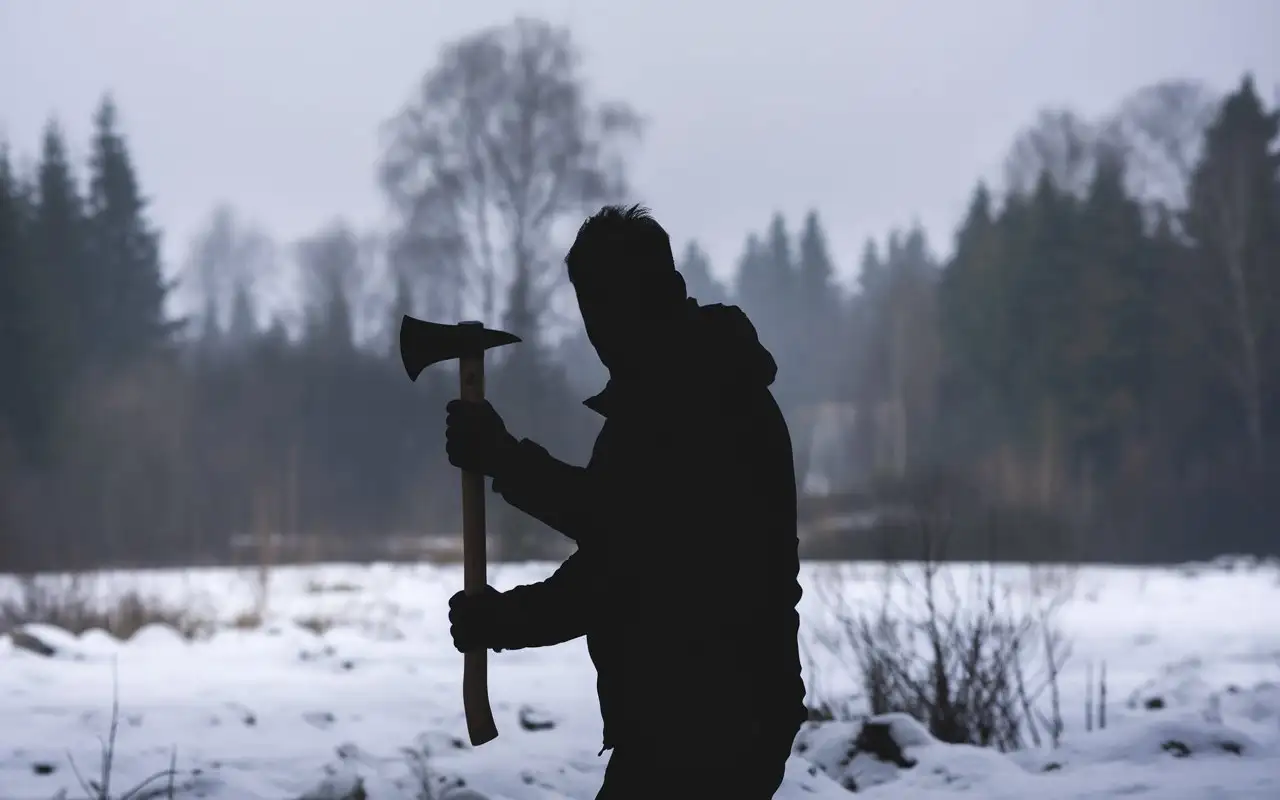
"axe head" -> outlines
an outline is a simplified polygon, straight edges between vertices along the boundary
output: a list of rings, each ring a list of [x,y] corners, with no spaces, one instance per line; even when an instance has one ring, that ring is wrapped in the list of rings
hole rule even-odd
[[[481,322],[463,322],[456,324],[447,324],[424,321],[405,315],[402,320],[400,331],[400,351],[403,364],[411,381],[415,381],[426,367],[442,361],[470,357],[480,357],[488,349],[522,341],[519,337],[504,331],[485,328]]]

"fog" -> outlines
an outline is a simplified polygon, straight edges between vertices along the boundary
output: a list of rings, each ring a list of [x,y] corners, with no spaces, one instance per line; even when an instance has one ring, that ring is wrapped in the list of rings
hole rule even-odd
[[[0,528],[16,566],[250,559],[233,542],[283,532],[311,556],[384,556],[386,540],[457,530],[457,496],[435,416],[457,389],[444,371],[409,385],[392,345],[402,313],[519,327],[529,345],[493,366],[492,398],[513,429],[581,462],[600,421],[579,404],[608,378],[582,337],[559,263],[579,221],[604,202],[643,202],[669,230],[682,272],[699,300],[741,304],[783,367],[775,390],[791,421],[800,483],[814,498],[805,518],[892,502],[921,507],[955,496],[1011,519],[1005,556],[1155,561],[1273,547],[1277,504],[1264,500],[1280,447],[1280,345],[1264,321],[1280,311],[1274,168],[1265,169],[1280,81],[1280,6],[1273,2],[751,3],[723,15],[702,4],[323,2],[117,2],[92,4],[0,2],[0,126],[6,145],[0,211],[0,317],[13,326],[0,348],[9,365],[0,398]],[[564,90],[531,112],[546,133],[534,168],[513,178],[467,148],[492,133],[467,122],[465,101],[495,122],[533,95],[536,85]],[[565,162],[589,178],[548,196],[545,221],[514,220],[497,196],[443,178],[484,173],[500,191],[543,192],[563,176]],[[553,536],[501,508],[494,519],[509,558],[557,551]],[[1250,205],[1228,207],[1217,189],[1226,180]],[[1244,238],[1241,252],[1223,250],[1224,225]],[[506,130],[495,152],[514,152],[523,142]],[[866,540],[823,545],[868,554]],[[518,276],[536,287],[527,297],[510,292]]]

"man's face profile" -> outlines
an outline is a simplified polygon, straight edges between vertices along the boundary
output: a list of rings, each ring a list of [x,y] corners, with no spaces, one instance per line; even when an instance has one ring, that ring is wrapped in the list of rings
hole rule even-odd
[[[618,345],[618,321],[615,317],[618,303],[608,296],[598,281],[592,281],[585,276],[579,276],[573,285],[585,330],[588,338],[606,367],[614,367]]]
[[[587,336],[605,366],[612,369],[627,361],[639,343],[635,340],[644,338],[644,327],[641,323],[645,311],[643,299],[636,296],[620,281],[600,280],[598,276],[607,270],[607,266],[586,270],[572,282]]]

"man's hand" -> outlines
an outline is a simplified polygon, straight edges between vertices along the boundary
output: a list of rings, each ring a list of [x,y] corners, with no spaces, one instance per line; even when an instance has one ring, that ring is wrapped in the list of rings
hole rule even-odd
[[[480,473],[493,478],[508,461],[517,443],[514,437],[508,432],[502,419],[487,401],[473,402],[453,400],[446,407],[446,450],[450,464],[463,470]]]
[[[501,648],[493,647],[501,628],[496,606],[501,593],[486,584],[485,591],[471,597],[460,590],[449,599],[450,632],[455,648],[462,653],[492,649],[501,653]]]

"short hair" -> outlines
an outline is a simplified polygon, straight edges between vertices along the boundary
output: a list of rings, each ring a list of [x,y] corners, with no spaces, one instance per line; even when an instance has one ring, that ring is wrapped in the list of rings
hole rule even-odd
[[[671,274],[677,271],[668,233],[653,217],[646,207],[636,204],[625,208],[619,205],[606,206],[583,222],[565,259],[569,279],[576,285],[585,280],[598,286],[629,287],[644,293],[647,288],[667,285]]]

